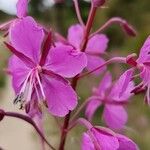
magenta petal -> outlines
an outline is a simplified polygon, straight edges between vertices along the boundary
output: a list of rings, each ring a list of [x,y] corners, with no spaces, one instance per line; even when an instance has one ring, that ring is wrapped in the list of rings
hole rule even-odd
[[[119,147],[119,143],[116,137],[110,134],[105,131],[102,131],[96,128],[92,128],[94,129],[91,129],[91,131],[93,134],[95,138],[98,143],[101,150],[117,150]]]
[[[137,61],[140,63],[142,63],[150,60],[150,54],[149,56],[150,50],[150,36],[149,36],[144,43],[140,51],[140,53],[139,57]]]
[[[69,84],[65,83],[55,79],[56,78],[49,78],[48,76],[44,75],[43,76],[43,85],[45,93],[47,99],[48,107],[49,112],[56,116],[62,117],[68,114],[70,110],[72,110],[76,107],[77,103],[77,96],[75,92]]]
[[[109,94],[110,99],[112,99],[116,101],[122,101],[127,100],[132,96],[131,92],[134,88],[134,82],[132,81],[131,80],[133,74],[133,70],[131,69],[129,70],[128,70],[121,75],[119,79],[115,84],[112,89],[110,95]]]
[[[99,54],[104,53],[107,48],[108,44],[108,40],[109,41],[107,37],[105,36],[107,35],[102,34],[98,34],[94,36],[88,41],[88,42],[86,50],[86,52],[89,52]]]
[[[91,56],[87,54],[88,61],[87,68],[89,71],[93,70],[101,65],[105,63],[104,59],[101,58],[97,56]],[[100,69],[94,72],[93,73],[93,74],[98,75],[104,71],[105,69],[106,71],[106,66],[105,66]]]
[[[104,111],[103,113],[103,117],[105,122],[109,127],[114,129],[121,128],[124,126],[127,121],[128,115],[127,117],[127,113],[123,106],[109,105],[105,105]]]
[[[92,142],[92,139],[91,141],[90,137],[87,133],[83,133],[82,139],[81,150],[95,150],[94,145]]]
[[[87,63],[87,59],[85,54],[81,52],[78,52],[71,47],[69,46],[61,45],[63,46],[58,46],[54,48],[51,49],[49,55],[48,54],[49,61],[48,59],[45,66],[47,70],[51,70],[56,73],[64,77],[71,78],[69,77],[73,77],[78,74],[86,67]]]
[[[112,83],[112,77],[110,73],[110,72],[107,71],[105,74],[98,87],[98,93],[102,99],[103,97],[104,99],[105,95],[106,91],[111,87]]]
[[[91,121],[94,114],[97,108],[101,105],[101,101],[99,99],[98,100],[96,96],[93,96],[89,98],[88,101],[89,101],[86,108],[85,113],[85,114],[89,121],[90,120]]]
[[[80,49],[80,45],[83,38],[84,31],[82,26],[78,24],[74,25],[73,25],[69,28],[68,33],[68,39],[69,43],[73,45],[75,48]]]
[[[11,73],[13,80],[12,82],[14,90],[15,90],[15,91],[17,95],[20,90],[22,84],[27,76],[28,72],[29,74],[30,68],[27,67],[19,58],[14,55],[12,56],[11,56],[9,60],[9,64],[8,68]]]
[[[37,25],[33,18],[29,17],[24,17],[26,18],[21,19],[14,24],[10,29],[10,40],[13,47],[17,50],[23,53],[30,58],[36,62],[40,61],[39,60],[40,53],[42,41],[43,41],[44,35],[43,29]]]
[[[138,146],[130,139],[128,137],[118,134],[117,133],[117,137],[119,142],[119,149],[117,150],[139,150]]]
[[[28,16],[27,15],[28,1],[29,0],[18,0],[17,5],[17,16],[20,18]]]

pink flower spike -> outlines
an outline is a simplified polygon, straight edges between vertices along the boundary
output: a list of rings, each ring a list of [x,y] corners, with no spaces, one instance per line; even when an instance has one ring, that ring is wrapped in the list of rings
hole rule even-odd
[[[27,16],[28,4],[28,0],[18,0],[17,5],[17,14],[18,18],[22,18]]]

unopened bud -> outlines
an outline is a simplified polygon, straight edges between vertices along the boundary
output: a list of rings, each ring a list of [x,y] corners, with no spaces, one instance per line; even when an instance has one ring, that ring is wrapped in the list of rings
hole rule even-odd
[[[99,7],[103,5],[106,1],[104,0],[92,0],[92,3],[94,7]]]
[[[0,110],[0,121],[3,120],[4,116],[5,116],[5,112],[1,109]]]
[[[122,26],[126,33],[130,36],[136,36],[137,34],[135,30],[132,26],[127,23],[124,23]]]

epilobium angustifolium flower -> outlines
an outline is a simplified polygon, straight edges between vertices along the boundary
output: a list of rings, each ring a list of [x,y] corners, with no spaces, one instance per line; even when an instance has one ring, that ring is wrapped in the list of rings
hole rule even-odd
[[[125,136],[120,134],[118,134],[107,128],[99,126],[93,126],[91,123],[84,119],[80,118],[78,121],[78,123],[79,123],[88,129],[86,132],[84,132],[82,136],[81,147],[82,150],[138,150],[138,147],[132,140]]]
[[[42,57],[41,47],[42,49],[42,43],[44,39],[44,33],[42,27],[39,27],[34,20],[30,17],[26,17],[18,21],[15,25],[10,28],[10,45],[6,44],[14,54],[9,61],[9,69],[12,75],[13,79],[13,86],[17,95],[16,99],[15,99],[14,103],[20,102],[22,107],[27,105],[29,109],[32,108],[31,110],[38,109],[38,105],[43,101],[47,102],[49,112],[57,116],[65,116],[68,112],[76,107],[77,103],[77,96],[75,92],[70,85],[68,81],[64,79],[64,77],[68,78],[73,77],[79,73],[83,70],[87,63],[86,61],[86,57],[84,53],[75,51],[72,47],[68,46],[62,45],[55,47],[51,47],[47,56],[44,64],[40,64],[40,60]]]
[[[105,122],[107,125],[108,126],[112,128],[122,128],[125,124],[127,121],[127,114],[125,109],[124,106],[128,101],[132,94],[131,93],[132,89],[133,91],[134,85],[132,81],[131,81],[123,92],[121,96],[119,94],[122,89],[123,85],[123,83],[127,75],[126,73],[121,76],[119,80],[114,83],[116,84],[112,84],[112,77],[110,73],[108,71],[104,76],[98,87],[93,89],[93,96],[92,96],[87,100],[89,101],[87,107],[86,106],[86,111],[85,113],[89,120],[91,120],[96,110],[102,105],[104,105],[103,116],[103,118]]]
[[[142,81],[139,85],[138,84],[132,92],[135,93],[144,89],[147,88],[146,96],[145,98],[147,103],[150,104],[150,77],[149,79],[150,71],[150,60],[149,62],[150,56],[150,36],[149,36],[144,43],[140,51],[140,52],[139,56],[137,60],[134,59],[135,55],[129,55],[129,57],[127,57],[127,63],[131,65],[132,66],[134,67],[132,68],[128,70],[127,69],[128,75],[127,77],[126,75],[126,81],[125,79],[124,85],[122,90],[123,92],[128,85],[130,80],[133,80],[133,75],[135,71],[135,69],[138,69],[140,73],[137,75],[135,76],[141,76],[139,77],[143,80]]]
[[[97,34],[95,35],[89,39],[89,40],[86,47],[85,52],[86,55],[88,60],[87,69],[90,71],[94,69],[99,66],[105,62],[103,58],[101,57],[100,56],[105,53],[105,51],[107,48],[108,42],[108,38],[103,34]],[[78,24],[71,26],[68,31],[68,40],[71,45],[78,51],[80,51],[81,47],[81,44],[84,37],[84,27]],[[106,67],[104,67],[99,70],[93,73],[98,74],[106,69]]]
[[[138,148],[136,144],[130,139],[127,137],[123,135],[119,134],[113,132],[108,129],[103,130],[105,129],[103,128],[93,127],[85,133],[83,134],[82,138],[82,142],[81,149],[84,150],[138,150]]]

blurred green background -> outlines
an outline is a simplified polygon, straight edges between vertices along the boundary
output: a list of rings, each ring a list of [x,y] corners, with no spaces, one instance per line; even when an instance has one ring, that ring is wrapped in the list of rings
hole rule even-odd
[[[106,7],[98,10],[93,28],[94,31],[100,26],[107,20],[112,17],[116,16],[120,16],[129,21],[129,23],[133,25],[137,31],[137,37],[130,37],[123,33],[118,25],[114,25],[105,31],[110,40],[109,44],[108,53],[111,53],[111,55],[120,55],[120,56],[129,54],[134,52],[138,53],[143,42],[150,33],[150,0],[109,0],[105,5]],[[29,7],[29,15],[33,16],[40,22],[47,25],[48,27],[51,26],[65,36],[67,35],[67,28],[71,25],[77,22],[76,16],[73,5],[71,0],[65,0],[65,2],[56,4],[50,7],[45,6],[42,0],[31,0]],[[126,128],[123,132],[130,137],[135,140],[135,141],[139,146],[141,150],[150,150],[150,108],[143,103],[144,95],[143,94],[134,97],[131,103],[128,107],[129,120]],[[79,101],[85,100],[91,93],[91,86],[96,86],[101,77],[97,77],[93,78],[89,77],[79,83],[78,90],[81,100]],[[0,61],[1,59],[0,67],[5,68],[7,63],[8,53],[4,48],[1,41],[0,48]],[[90,3],[88,3],[82,0],[79,0],[82,14],[84,21],[86,21],[88,12],[90,7]],[[0,10],[0,23],[1,23],[11,18],[16,17],[7,14]],[[116,76],[125,68],[117,64],[110,66],[110,70],[114,70]],[[1,68],[0,75],[0,85],[1,91],[5,85],[5,73]],[[94,119],[94,123],[99,123],[97,124],[102,125],[103,123],[99,121],[100,119],[100,115],[101,110],[99,110],[96,117]],[[80,134],[80,129],[79,131],[74,134]],[[2,36],[0,41],[3,40]],[[46,129],[48,126],[46,124]]]

